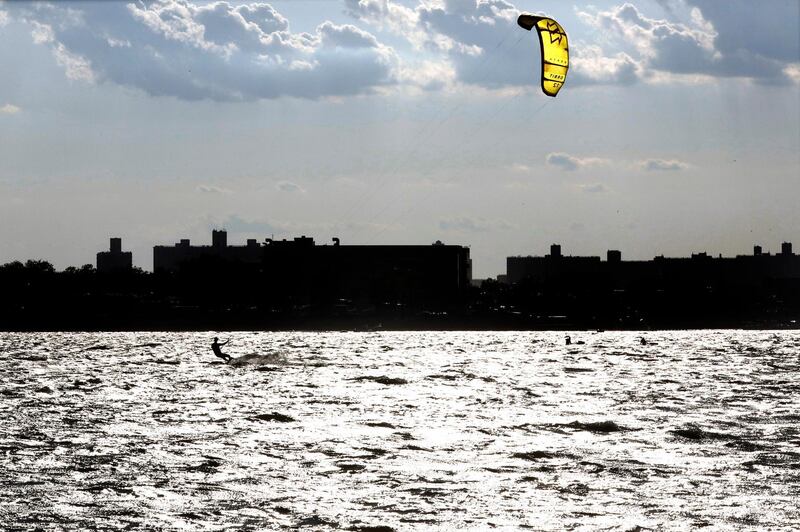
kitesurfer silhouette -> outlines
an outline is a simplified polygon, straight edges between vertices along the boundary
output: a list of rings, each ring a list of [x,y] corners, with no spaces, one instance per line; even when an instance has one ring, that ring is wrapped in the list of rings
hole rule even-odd
[[[212,350],[217,357],[224,359],[227,364],[232,358],[230,355],[222,353],[221,346],[226,345],[230,340],[224,342],[220,344],[217,337],[215,337],[213,342],[211,346]]]

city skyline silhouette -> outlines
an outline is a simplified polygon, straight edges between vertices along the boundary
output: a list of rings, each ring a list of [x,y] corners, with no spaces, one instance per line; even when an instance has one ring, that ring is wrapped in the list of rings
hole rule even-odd
[[[229,244],[225,230],[213,230],[211,245],[194,245],[186,238],[171,246],[153,246],[155,271],[151,273],[132,266],[132,252],[124,251],[121,237],[110,237],[108,251],[97,252],[96,266],[70,267],[58,273],[46,260],[0,264],[0,284],[6,296],[0,308],[3,329],[112,330],[162,329],[269,330],[292,328],[322,330],[386,328],[391,329],[618,329],[743,327],[748,328],[797,328],[800,315],[800,259],[789,242],[782,243],[780,254],[770,254],[756,244],[751,254],[717,258],[703,252],[680,258],[659,256],[647,261],[625,260],[620,250],[608,250],[606,257],[565,255],[560,244],[552,244],[546,256],[507,256],[507,270],[493,279],[474,279],[470,248],[436,242],[426,245],[346,245],[337,238],[319,245],[311,238],[249,240],[243,245]]]

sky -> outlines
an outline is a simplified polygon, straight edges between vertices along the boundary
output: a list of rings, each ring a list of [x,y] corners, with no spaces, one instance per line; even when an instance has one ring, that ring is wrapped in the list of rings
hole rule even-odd
[[[48,259],[60,268],[91,263],[116,235],[141,268],[152,269],[152,245],[170,245],[182,238],[208,245],[212,228],[227,228],[229,243],[307,235],[322,244],[338,236],[343,244],[429,244],[436,241],[470,246],[475,278],[504,274],[507,255],[545,255],[551,243],[561,243],[564,255],[604,255],[607,249],[621,249],[624,259],[649,259],[657,255],[684,256],[701,251],[728,256],[751,253],[755,243],[775,253],[783,240],[800,244],[800,5],[797,0],[676,0],[575,2],[540,0],[447,0],[443,1],[353,0],[67,2],[39,3],[0,0],[0,260]],[[540,51],[537,36],[515,25],[520,11],[556,18],[569,35],[571,64],[566,83],[555,99],[540,92]]]

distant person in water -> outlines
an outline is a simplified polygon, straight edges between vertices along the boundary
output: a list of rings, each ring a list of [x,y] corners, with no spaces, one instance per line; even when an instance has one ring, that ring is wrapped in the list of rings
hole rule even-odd
[[[215,355],[216,356],[225,360],[227,364],[232,358],[230,355],[222,353],[221,346],[226,345],[229,341],[229,340],[220,344],[217,337],[215,337],[211,347]]]

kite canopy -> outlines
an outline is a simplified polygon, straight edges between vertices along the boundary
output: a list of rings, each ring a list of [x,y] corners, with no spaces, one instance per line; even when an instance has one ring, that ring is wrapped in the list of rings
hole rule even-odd
[[[518,25],[529,31],[536,28],[541,46],[542,69],[541,82],[542,90],[546,95],[555,97],[565,81],[569,65],[569,53],[567,36],[563,28],[554,19],[528,14],[521,14],[518,18]]]

